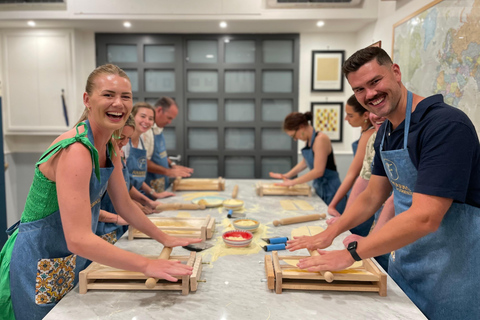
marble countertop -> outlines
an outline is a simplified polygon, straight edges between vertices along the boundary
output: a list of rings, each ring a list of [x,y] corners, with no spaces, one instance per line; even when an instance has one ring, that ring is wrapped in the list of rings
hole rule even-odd
[[[284,290],[280,295],[267,288],[264,266],[264,257],[267,253],[259,247],[264,244],[262,237],[289,236],[292,230],[301,226],[312,225],[326,227],[325,220],[274,227],[272,221],[278,219],[314,213],[326,213],[327,205],[314,193],[312,197],[256,196],[255,185],[258,180],[226,180],[225,191],[209,192],[230,199],[234,184],[239,186],[238,199],[245,201],[245,215],[260,221],[261,225],[251,245],[243,251],[226,247],[221,238],[223,232],[232,228],[231,223],[233,219],[227,219],[227,211],[223,208],[212,208],[202,211],[187,211],[193,217],[202,217],[209,214],[216,219],[216,231],[208,242],[215,246],[200,253],[204,262],[201,278],[207,281],[199,283],[197,291],[182,297],[181,291],[128,291],[90,290],[85,294],[79,294],[78,286],[68,293],[44,319],[133,319],[137,320],[150,319],[191,319],[248,320],[290,319],[426,319],[422,314],[390,277],[388,277],[386,297],[381,297],[376,293]],[[136,239],[129,242],[125,234],[117,243],[118,247],[141,254],[159,255],[163,246],[151,239]],[[281,200],[303,200],[313,206],[315,210],[284,210],[280,203]],[[191,202],[192,198],[201,193],[196,191],[181,191],[171,198],[161,200],[166,203],[179,202]],[[350,233],[346,232],[335,239],[330,249],[343,249],[342,240]],[[174,217],[180,214],[186,214],[184,210],[163,212],[154,216]],[[279,255],[309,255],[304,249],[295,252],[279,251]],[[174,248],[171,255],[188,255],[189,251],[182,248]]]

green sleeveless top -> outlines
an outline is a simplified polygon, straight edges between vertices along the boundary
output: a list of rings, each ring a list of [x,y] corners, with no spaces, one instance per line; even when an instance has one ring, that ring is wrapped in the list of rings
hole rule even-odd
[[[36,164],[34,179],[31,186],[21,218],[22,223],[40,220],[54,213],[59,209],[56,188],[56,183],[46,178],[39,169],[39,165],[47,161],[52,155],[76,142],[80,142],[88,148],[92,156],[92,165],[94,166],[96,178],[100,181],[100,169],[98,157],[98,152],[88,138],[87,133],[87,126],[83,121],[76,126],[76,133],[75,137],[62,140],[53,145],[44,153]],[[2,313],[2,319],[15,319],[11,300],[10,289],[10,263],[15,241],[18,233],[18,228],[10,237],[5,244],[0,253],[0,309]],[[79,133],[78,127],[83,125],[84,129],[84,133]],[[108,148],[112,148],[111,143]]]
[[[42,219],[59,210],[56,187],[56,183],[46,178],[39,169],[39,165],[49,160],[51,156],[52,156],[62,149],[63,149],[76,142],[80,142],[88,148],[92,156],[92,163],[95,169],[95,173],[98,180],[100,180],[99,164],[98,159],[98,152],[87,137],[87,125],[83,122],[76,126],[76,133],[75,137],[62,140],[53,145],[41,156],[40,160],[36,163],[35,172],[32,184],[27,197],[25,207],[21,217],[21,223],[30,222]],[[85,129],[83,133],[79,133],[78,128],[82,124]]]

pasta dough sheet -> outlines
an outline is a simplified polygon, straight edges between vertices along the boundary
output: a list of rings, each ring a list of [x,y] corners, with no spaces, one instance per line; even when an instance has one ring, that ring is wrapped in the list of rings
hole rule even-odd
[[[299,208],[304,211],[310,211],[314,210],[314,208],[311,204],[304,200],[293,200],[294,204]]]
[[[291,200],[280,200],[280,204],[284,210],[292,211],[296,211],[297,209],[293,201]]]

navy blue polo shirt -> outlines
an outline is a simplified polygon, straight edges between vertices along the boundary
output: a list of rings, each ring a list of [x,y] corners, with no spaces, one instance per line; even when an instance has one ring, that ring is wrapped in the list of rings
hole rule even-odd
[[[407,146],[411,160],[418,172],[417,181],[413,192],[453,199],[456,202],[468,204],[480,208],[480,145],[474,126],[466,114],[460,110],[444,103],[442,95],[434,95],[421,101],[412,114]],[[404,121],[392,132],[390,122],[386,120],[379,130],[374,144],[375,156],[372,174],[386,176],[379,152],[380,143],[386,130],[387,134],[384,144],[384,150],[396,150],[403,149]]]

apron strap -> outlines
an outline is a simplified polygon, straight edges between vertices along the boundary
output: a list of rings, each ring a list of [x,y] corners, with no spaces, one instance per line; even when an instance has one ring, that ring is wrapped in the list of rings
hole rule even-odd
[[[95,170],[95,174],[99,182],[100,180],[100,169],[98,156],[98,152],[90,141],[87,136],[88,130],[87,124],[83,122],[80,123],[75,126],[76,131],[76,135],[74,137],[66,139],[59,141],[46,150],[46,151],[40,158],[36,165],[37,169],[40,164],[41,164],[49,160],[54,154],[76,142],[80,142],[88,148],[91,154],[92,158],[92,164]],[[79,133],[78,126],[83,126],[85,132]]]

